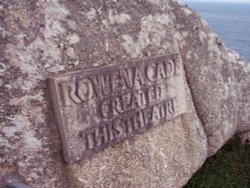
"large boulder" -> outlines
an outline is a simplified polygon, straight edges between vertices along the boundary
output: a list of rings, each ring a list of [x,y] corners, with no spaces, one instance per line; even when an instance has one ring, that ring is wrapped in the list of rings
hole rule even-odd
[[[180,45],[180,51],[184,63],[187,80],[192,94],[197,113],[205,129],[208,140],[208,155],[212,155],[221,148],[228,139],[233,136],[236,131],[239,133],[243,133],[250,130],[250,117],[249,113],[250,107],[249,97],[250,79],[249,70],[250,64],[245,61],[236,53],[226,47],[216,34],[212,32],[212,31],[205,21],[200,18],[196,13],[192,12],[186,7],[179,7],[179,11],[175,11],[175,22],[177,29],[175,33]]]
[[[180,50],[184,64],[188,83],[192,94],[197,113],[205,129],[208,140],[208,154],[212,155],[221,148],[228,139],[235,133],[236,129],[240,132],[249,130],[249,88],[249,64],[240,58],[238,54],[225,47],[223,43],[216,34],[212,32],[207,23],[194,13],[190,11],[187,7],[180,7],[178,11],[174,11],[176,16],[175,21],[178,32],[176,33],[180,46]]]
[[[207,157],[215,153],[236,131],[242,134],[250,130],[250,107],[249,80],[250,66],[235,53],[226,48],[205,22],[195,13],[178,1],[160,0],[146,0],[128,1],[122,0],[82,1],[52,0],[42,1],[9,0],[0,2],[1,30],[0,42],[0,103],[1,107],[0,116],[0,186],[4,185],[7,180],[16,180],[25,182],[35,188],[70,187],[182,187],[197,169],[201,167]],[[179,54],[184,66],[182,71],[187,108],[185,113],[130,139],[114,145],[97,154],[72,164],[65,164],[62,153],[62,145],[51,103],[51,97],[48,90],[47,78],[55,75],[72,71],[122,63],[138,59],[171,54]]]

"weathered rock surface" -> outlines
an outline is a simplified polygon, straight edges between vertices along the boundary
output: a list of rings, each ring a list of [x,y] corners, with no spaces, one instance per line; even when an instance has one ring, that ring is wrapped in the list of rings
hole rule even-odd
[[[0,29],[1,33],[0,40],[0,106],[0,187],[2,178],[17,176],[23,181],[35,187],[49,188],[56,187],[180,187],[184,185],[195,171],[200,167],[208,156],[213,154],[236,132],[242,134],[250,130],[250,64],[241,59],[237,54],[226,48],[216,35],[212,32],[206,23],[195,13],[177,1],[159,0],[141,0],[133,1],[117,0],[87,1],[52,0],[42,1],[9,0],[0,2]],[[61,143],[51,105],[48,90],[47,78],[53,75],[70,71],[126,62],[140,58],[174,53],[179,53],[184,65],[186,98],[188,104],[187,113],[135,137],[131,140],[120,143],[78,163],[70,164],[63,163]]]
[[[235,132],[237,128],[239,132],[249,131],[250,116],[249,115],[249,98],[249,69],[250,65],[239,57],[236,53],[226,48],[220,39],[211,30],[206,23],[197,16],[186,9],[182,8],[183,11],[179,11],[175,22],[178,26],[178,30],[180,49],[183,59],[187,78],[192,94],[197,113],[204,126],[208,140],[208,154],[213,155]],[[185,23],[182,18],[186,16]]]

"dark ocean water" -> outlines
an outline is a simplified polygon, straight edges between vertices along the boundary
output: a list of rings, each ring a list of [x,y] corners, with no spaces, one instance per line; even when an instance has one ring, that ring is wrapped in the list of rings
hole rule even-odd
[[[221,3],[199,2],[187,2],[188,6],[195,10],[207,21],[210,26],[219,36],[226,45],[228,47],[232,49],[237,52],[250,61],[250,4],[244,3],[246,4],[234,3]]]

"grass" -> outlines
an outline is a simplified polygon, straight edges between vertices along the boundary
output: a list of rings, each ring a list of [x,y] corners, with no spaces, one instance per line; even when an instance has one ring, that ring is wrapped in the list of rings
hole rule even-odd
[[[243,146],[240,142],[240,138],[236,138],[227,144],[215,155],[207,159],[207,160],[201,169],[196,172],[184,188],[250,188],[250,145]]]

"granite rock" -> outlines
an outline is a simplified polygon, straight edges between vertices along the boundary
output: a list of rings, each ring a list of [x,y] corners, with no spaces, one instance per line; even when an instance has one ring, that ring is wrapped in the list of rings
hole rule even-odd
[[[249,71],[250,64],[236,53],[226,47],[216,34],[211,29],[204,20],[201,19],[199,15],[194,12],[191,13],[187,7],[182,7],[176,14],[176,23],[179,32],[176,33],[180,46],[180,50],[183,58],[187,79],[193,98],[197,113],[205,129],[208,140],[208,155],[212,155],[222,147],[227,140],[235,134],[235,132],[240,133],[249,131],[250,116],[249,95],[250,82]],[[182,19],[186,17],[184,22]]]
[[[87,1],[73,0],[42,0],[36,1],[14,0],[0,1],[0,32],[0,134],[0,186],[3,186],[3,179],[10,178],[16,178],[34,187],[52,188],[93,187],[182,187],[197,169],[201,167],[207,157],[215,153],[235,132],[242,134],[250,130],[250,108],[249,79],[250,65],[235,53],[228,49],[197,14],[177,0],[139,0],[135,1],[115,0]],[[47,77],[71,71],[127,62],[131,60],[175,53],[180,54],[184,67],[184,77],[187,106],[187,113],[123,142],[110,147],[95,155],[74,164],[68,164],[64,162],[62,154],[62,146],[59,133],[51,106],[51,100],[48,90]]]

